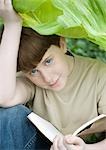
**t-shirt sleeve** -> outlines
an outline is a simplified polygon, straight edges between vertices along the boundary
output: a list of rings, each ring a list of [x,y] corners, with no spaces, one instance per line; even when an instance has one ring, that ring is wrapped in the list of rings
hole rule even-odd
[[[100,68],[99,69],[98,85],[98,110],[99,114],[106,114],[106,64],[101,64]]]
[[[19,80],[24,84],[27,89],[27,93],[28,97],[27,95],[27,101],[30,101],[34,99],[36,90],[36,86],[26,77],[25,76],[22,72],[18,72],[16,76],[18,80]]]

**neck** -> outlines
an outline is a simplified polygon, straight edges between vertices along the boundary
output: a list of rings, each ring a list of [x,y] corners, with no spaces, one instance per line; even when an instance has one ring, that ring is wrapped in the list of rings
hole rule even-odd
[[[72,72],[74,67],[74,56],[72,56],[66,55],[67,59],[68,66],[69,72],[69,76]]]

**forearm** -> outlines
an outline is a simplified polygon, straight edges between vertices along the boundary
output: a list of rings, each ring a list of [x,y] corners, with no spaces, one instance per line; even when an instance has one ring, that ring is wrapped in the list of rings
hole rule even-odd
[[[19,45],[21,30],[21,25],[20,21],[19,23],[14,22],[16,23],[5,24],[4,29],[4,30],[1,42],[0,49],[0,100],[2,100],[6,99],[10,97],[11,98],[15,91],[16,83],[16,71],[17,61],[17,57]]]
[[[106,139],[102,141],[94,144],[86,144],[86,150],[106,150]]]

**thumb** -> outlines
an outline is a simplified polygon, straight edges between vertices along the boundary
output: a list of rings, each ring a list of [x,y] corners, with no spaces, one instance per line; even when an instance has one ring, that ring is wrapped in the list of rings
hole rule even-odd
[[[79,145],[83,144],[85,142],[79,137],[71,135],[68,135],[64,137],[64,139],[68,144]]]

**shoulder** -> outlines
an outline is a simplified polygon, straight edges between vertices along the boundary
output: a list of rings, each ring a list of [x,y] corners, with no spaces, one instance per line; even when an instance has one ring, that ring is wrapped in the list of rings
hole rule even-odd
[[[100,71],[100,70],[103,71],[103,70],[106,71],[106,63],[105,63],[100,60],[95,59],[93,58],[81,56],[75,55],[74,54],[75,60],[77,63],[78,64],[82,65],[84,67],[89,67],[94,68]]]
[[[19,71],[21,72],[17,72],[16,76],[17,80],[18,83],[19,81],[19,85],[22,87],[23,85],[24,89],[26,89],[28,93],[32,93],[30,94],[34,96],[34,94],[36,91],[36,85],[35,85],[25,76],[23,72]]]
[[[95,64],[93,63],[98,63],[100,62],[96,59],[88,57],[77,55],[75,54],[74,56],[77,61],[84,63],[89,63],[87,64],[92,63]]]

